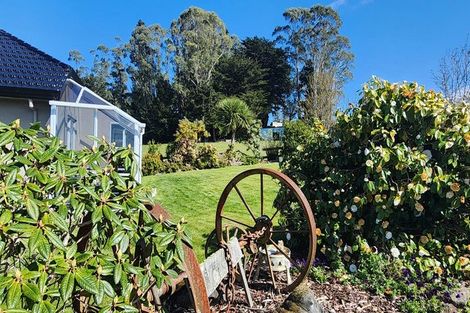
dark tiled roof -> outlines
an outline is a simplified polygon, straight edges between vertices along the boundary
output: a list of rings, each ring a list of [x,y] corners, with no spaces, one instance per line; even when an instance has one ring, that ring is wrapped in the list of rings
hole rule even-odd
[[[75,72],[67,65],[19,39],[5,31],[0,29],[0,95],[9,96],[22,96],[27,97],[34,96],[42,98],[58,98],[67,78],[76,76]]]

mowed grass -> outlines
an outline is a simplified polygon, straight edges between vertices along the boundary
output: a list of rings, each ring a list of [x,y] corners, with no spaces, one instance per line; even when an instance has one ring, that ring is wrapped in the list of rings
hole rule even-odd
[[[172,219],[176,221],[183,217],[188,221],[187,230],[191,237],[199,261],[204,260],[204,248],[207,237],[215,227],[215,219],[217,204],[224,188],[233,177],[246,170],[260,167],[278,169],[278,163],[264,163],[250,166],[234,166],[216,169],[182,172],[143,177],[143,184],[147,186],[156,187],[157,191],[157,199],[160,204],[167,209],[172,216]],[[246,178],[238,184],[239,189],[254,213],[258,216],[260,212],[260,177],[257,175]],[[224,211],[226,216],[251,225],[253,222],[247,210],[234,190],[228,197]],[[277,194],[279,187],[277,181],[264,177],[264,214],[273,215],[272,203]]]

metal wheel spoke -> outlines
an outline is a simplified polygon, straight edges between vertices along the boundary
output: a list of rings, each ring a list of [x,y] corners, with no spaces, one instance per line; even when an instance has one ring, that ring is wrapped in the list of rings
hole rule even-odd
[[[272,245],[282,254],[288,259],[292,266],[296,267],[298,269],[302,269],[297,265],[296,265],[293,259],[286,253],[270,238],[269,240]]]
[[[260,177],[260,205],[261,217],[264,213],[264,190],[263,175],[261,172]]]
[[[272,280],[274,289],[277,289],[276,284],[274,273],[272,268],[271,261],[269,257],[269,253],[268,251],[267,244],[264,244],[264,247],[266,255],[267,261],[269,268],[270,273]]]
[[[280,208],[279,208],[275,211],[274,215],[270,218],[271,222],[278,213],[279,211],[280,213]]]
[[[256,218],[253,212],[247,203],[245,199],[241,193],[236,184],[234,187],[234,188],[236,191],[241,200],[251,216],[254,222],[255,221],[256,223]]]
[[[228,217],[221,215],[220,216],[220,217],[228,220],[238,224],[241,225],[242,225],[248,228],[252,229],[253,227],[248,225],[244,223]]]

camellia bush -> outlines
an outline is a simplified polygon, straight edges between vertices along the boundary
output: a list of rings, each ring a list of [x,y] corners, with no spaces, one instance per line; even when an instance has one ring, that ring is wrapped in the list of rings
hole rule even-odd
[[[307,124],[300,121],[288,123],[285,130],[282,169],[297,181],[311,203],[317,223],[318,249],[332,264],[343,264],[354,273],[360,265],[361,254],[382,251],[430,279],[449,274],[454,275],[470,275],[470,149],[470,104],[449,104],[439,93],[428,91],[414,83],[393,84],[376,78],[364,86],[358,106],[350,107],[346,112],[337,114],[336,123],[328,131],[317,121]],[[287,221],[297,227],[304,223],[297,218],[296,209],[285,209],[283,213]]]
[[[117,148],[103,141],[93,148],[78,152],[66,150],[57,137],[51,137],[37,126],[26,129],[20,128],[18,119],[10,125],[0,124],[0,312],[137,312],[156,305],[151,292],[182,272],[183,242],[189,240],[184,233],[183,222],[177,224],[154,219],[144,205],[148,199],[143,189],[135,180],[137,169],[131,149]]]

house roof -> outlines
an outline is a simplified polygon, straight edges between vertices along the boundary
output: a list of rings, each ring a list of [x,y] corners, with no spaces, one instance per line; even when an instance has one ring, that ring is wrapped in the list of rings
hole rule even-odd
[[[70,66],[58,60],[34,47],[5,31],[0,28],[0,96],[4,96],[28,98],[53,99],[59,99],[67,78],[78,79],[77,75]]]

